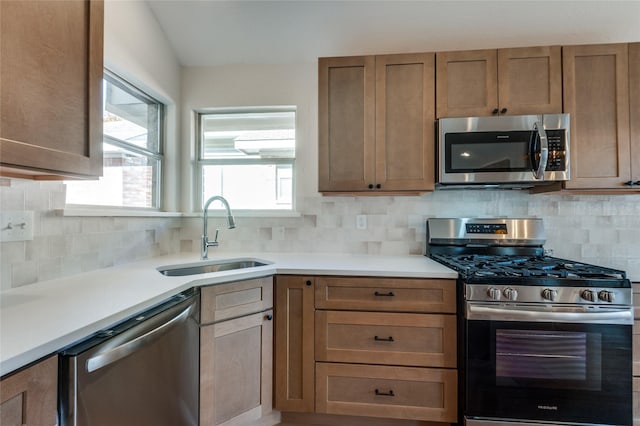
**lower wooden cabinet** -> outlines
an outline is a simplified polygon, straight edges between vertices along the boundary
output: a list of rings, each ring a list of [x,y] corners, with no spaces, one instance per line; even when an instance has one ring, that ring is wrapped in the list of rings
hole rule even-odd
[[[317,382],[316,391],[316,411],[322,413],[342,414],[351,415],[438,421],[443,422],[455,422],[457,418],[457,371],[452,369],[420,368],[389,366],[328,363],[316,363]]]
[[[398,419],[383,424],[400,424],[416,420],[421,425],[457,422],[457,365],[455,295],[455,280],[360,277],[341,277],[277,276],[275,284],[275,407],[283,412],[283,419],[300,425],[325,420],[327,425],[357,424],[377,419]],[[338,416],[320,420],[316,416]],[[348,421],[340,416],[351,416]],[[287,413],[295,414],[292,419]]]
[[[0,426],[52,426],[57,424],[57,388],[58,366],[57,356],[53,356],[5,378],[0,383]]]
[[[200,426],[222,425],[226,426],[258,424],[272,412],[273,346],[273,319],[272,278],[262,278],[251,280],[202,288],[201,295],[200,361]],[[207,324],[205,320],[214,321]]]
[[[299,412],[312,413],[314,409],[314,307],[314,291],[315,281],[314,277],[296,276],[281,276],[276,276],[275,289],[275,393],[274,397],[275,407],[279,410],[287,412]]]
[[[452,315],[393,313],[383,312],[316,311],[316,329],[315,360],[322,361],[361,363],[370,363],[392,365],[441,367],[456,368],[456,318]]]

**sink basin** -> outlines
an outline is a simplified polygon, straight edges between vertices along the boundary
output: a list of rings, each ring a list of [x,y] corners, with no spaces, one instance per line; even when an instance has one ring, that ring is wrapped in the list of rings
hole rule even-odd
[[[269,263],[253,259],[234,259],[232,260],[214,261],[203,263],[187,264],[189,265],[162,267],[158,268],[159,272],[166,276],[183,276],[207,273],[234,270],[265,266]]]

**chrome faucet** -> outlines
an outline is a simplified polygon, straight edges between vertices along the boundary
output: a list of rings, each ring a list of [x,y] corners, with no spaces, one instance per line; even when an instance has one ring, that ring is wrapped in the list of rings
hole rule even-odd
[[[221,196],[213,196],[206,201],[203,211],[203,229],[201,253],[201,259],[205,261],[208,257],[208,248],[219,246],[218,239],[219,228],[215,232],[214,241],[210,242],[208,236],[208,210],[209,206],[212,202],[217,200],[221,201],[225,208],[227,213],[228,228],[231,229],[235,228],[235,220],[231,212],[230,207],[226,199]]]

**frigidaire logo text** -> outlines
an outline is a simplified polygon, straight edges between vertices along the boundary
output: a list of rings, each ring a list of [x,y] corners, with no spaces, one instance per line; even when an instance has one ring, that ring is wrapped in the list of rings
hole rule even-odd
[[[557,411],[558,409],[558,407],[557,406],[543,405],[538,405],[537,408],[542,410]]]

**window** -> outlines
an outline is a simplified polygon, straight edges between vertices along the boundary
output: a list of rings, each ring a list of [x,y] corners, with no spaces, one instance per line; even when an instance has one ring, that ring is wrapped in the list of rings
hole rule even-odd
[[[162,152],[162,137],[164,106],[160,103],[111,73],[105,70],[103,85],[103,176],[97,181],[67,181],[67,204],[75,204],[158,209],[160,205],[159,195],[161,178]]]
[[[293,210],[294,187],[295,139],[295,109],[289,108],[262,110],[223,111],[199,114],[199,165],[198,170],[202,191],[201,207],[208,198],[214,195],[222,195],[227,199],[234,210]]]

